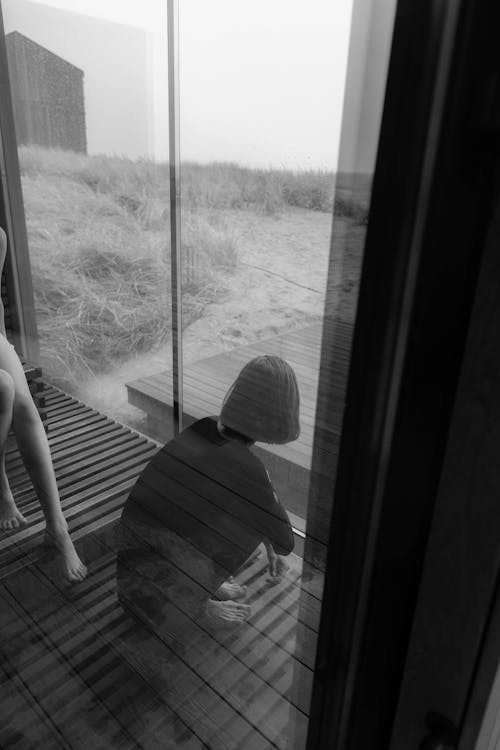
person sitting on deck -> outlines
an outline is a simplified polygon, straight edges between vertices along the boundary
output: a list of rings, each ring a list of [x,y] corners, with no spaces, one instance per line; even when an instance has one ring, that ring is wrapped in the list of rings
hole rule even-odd
[[[45,542],[57,549],[65,576],[71,581],[83,580],[86,575],[86,567],[81,561],[71,540],[62,510],[48,442],[40,416],[32,398],[22,365],[12,345],[8,342],[5,329],[3,304],[0,299],[0,528],[4,531],[17,530],[28,523],[17,507],[6,475],[5,460],[8,434],[12,426],[17,441],[18,447],[40,502],[46,521]],[[5,233],[0,226],[0,274],[6,257],[7,241]]]
[[[170,636],[181,640],[193,622],[205,621],[209,625],[238,624],[250,618],[251,607],[237,600],[244,598],[247,590],[232,578],[263,542],[266,547],[271,575],[279,576],[287,566],[280,556],[290,554],[294,546],[293,532],[287,513],[278,500],[264,465],[249,449],[255,441],[286,444],[299,436],[299,393],[295,375],[289,364],[277,356],[259,356],[247,363],[229,390],[223,402],[220,417],[202,418],[166,444],[146,466],[125,503],[118,529],[117,581],[119,598],[123,606],[149,625],[166,627]]]

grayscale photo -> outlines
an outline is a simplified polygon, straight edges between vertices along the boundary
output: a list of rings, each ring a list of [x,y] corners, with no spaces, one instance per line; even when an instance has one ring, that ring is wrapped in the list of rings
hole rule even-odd
[[[462,0],[124,0],[0,0],[0,680],[0,748],[4,750],[177,750],[500,750],[499,426],[500,382],[499,147],[500,5]]]

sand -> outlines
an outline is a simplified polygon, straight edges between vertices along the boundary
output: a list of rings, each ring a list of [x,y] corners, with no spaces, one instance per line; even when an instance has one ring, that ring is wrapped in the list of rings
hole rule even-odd
[[[221,218],[237,238],[238,260],[236,269],[217,271],[217,278],[220,285],[217,301],[207,306],[201,317],[183,331],[183,362],[188,363],[292,329],[302,328],[323,318],[330,253],[331,218],[329,214],[300,209],[288,209],[285,213],[269,216],[249,211],[232,209],[220,212]],[[143,412],[127,404],[125,383],[170,368],[172,360],[171,347],[170,343],[155,351],[135,356],[121,363],[115,372],[83,382],[77,396],[120,421],[142,431],[147,430]],[[329,297],[343,299],[344,315],[352,316],[359,271],[360,228],[353,227],[344,219],[336,222],[334,253],[339,257],[330,266]],[[346,244],[347,230],[355,232],[355,251]],[[345,273],[346,251],[349,273]]]

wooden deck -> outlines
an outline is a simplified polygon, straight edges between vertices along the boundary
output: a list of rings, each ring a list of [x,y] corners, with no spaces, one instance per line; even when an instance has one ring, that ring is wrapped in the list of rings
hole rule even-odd
[[[321,598],[322,575],[305,565],[297,555],[290,556],[291,569],[282,582],[273,586],[267,579],[264,553],[259,554],[240,576],[248,586],[248,602],[254,606],[251,620],[234,633],[212,633],[195,623],[196,634],[188,649],[177,649],[134,621],[116,601],[114,525],[132,483],[157,445],[52,387],[44,389],[51,448],[65,513],[78,549],[90,568],[86,582],[71,586],[63,581],[53,560],[41,550],[42,516],[14,443],[8,453],[8,472],[18,504],[29,520],[29,528],[4,536],[0,543],[1,650],[0,747],[19,750],[63,748],[142,748],[164,750],[171,748],[227,750],[304,747]]]
[[[45,406],[45,422],[64,511],[74,538],[78,539],[92,529],[101,527],[119,518],[122,506],[133,483],[144,465],[157,449],[157,444],[130,430],[56,389],[46,385],[42,393]],[[43,516],[33,489],[21,460],[13,437],[11,437],[6,456],[7,472],[19,507],[29,522],[29,527],[15,534],[6,535],[0,539],[0,578],[4,577],[28,560],[31,553],[38,555],[43,532]]]
[[[264,354],[278,355],[290,363],[297,376],[301,401],[300,415],[301,433],[297,441],[284,445],[257,444],[255,449],[266,465],[278,492],[291,512],[301,518],[305,518],[313,448],[314,431],[316,422],[329,438],[316,448],[330,454],[331,461],[335,461],[340,433],[353,324],[336,320],[334,326],[335,348],[338,361],[332,363],[332,377],[338,384],[338,406],[317,418],[316,412],[323,325],[319,323],[238,348],[183,366],[184,421],[188,424],[202,417],[218,414],[225,394],[243,366],[253,357]],[[129,403],[147,412],[150,427],[159,440],[168,440],[172,435],[172,374],[168,370],[126,383]]]

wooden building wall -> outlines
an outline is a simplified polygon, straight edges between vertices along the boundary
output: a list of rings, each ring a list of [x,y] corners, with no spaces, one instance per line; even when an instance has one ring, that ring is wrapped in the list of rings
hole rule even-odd
[[[63,149],[86,153],[87,149],[83,81],[83,71],[19,33],[15,31],[6,36],[6,43],[15,120],[18,144],[34,144],[45,147],[58,147]]]

